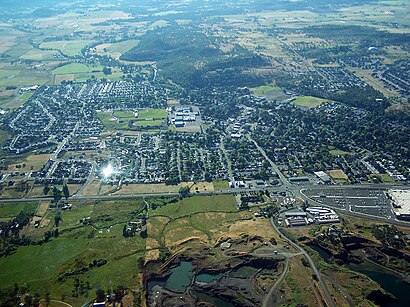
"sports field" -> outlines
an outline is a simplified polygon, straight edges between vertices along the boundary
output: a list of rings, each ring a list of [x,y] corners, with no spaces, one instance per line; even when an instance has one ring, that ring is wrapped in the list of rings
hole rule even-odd
[[[302,96],[304,97],[300,97],[293,101],[293,105],[294,104],[301,107],[312,108],[313,108],[317,107],[328,100],[320,98],[309,96]]]

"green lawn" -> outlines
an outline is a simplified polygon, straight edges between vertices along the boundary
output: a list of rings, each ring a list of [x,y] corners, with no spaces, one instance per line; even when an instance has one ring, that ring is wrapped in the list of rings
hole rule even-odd
[[[8,131],[0,129],[0,146],[4,144],[8,139],[10,137],[10,133],[9,135]]]
[[[153,119],[151,118],[158,119],[166,119],[167,117],[167,111],[164,109],[152,109],[149,108],[140,110],[139,111],[138,119],[142,119],[140,120],[147,119]]]
[[[309,108],[313,108],[317,107],[328,100],[311,96],[302,96],[304,97],[300,97],[293,101],[294,104],[298,106]]]
[[[134,126],[139,127],[143,127],[156,126],[154,127],[161,126],[164,122],[164,120],[141,120],[139,121],[135,121],[133,124]]]
[[[229,185],[227,181],[225,180],[218,180],[213,182],[214,190],[225,190],[229,188]]]
[[[71,63],[66,65],[58,67],[51,72],[54,74],[74,74],[81,73],[98,72],[102,71],[102,67],[100,66],[90,67],[84,64],[80,63]]]
[[[114,110],[113,115],[118,118],[132,120],[130,119],[135,119],[134,112],[130,111],[115,111]]]
[[[139,111],[139,116],[136,118],[134,115],[133,111],[123,110],[125,111],[114,111],[113,115],[109,112],[99,112],[95,114],[102,122],[105,127],[109,130],[137,130],[143,128],[156,128],[164,124],[167,114],[166,110],[160,109],[144,109]]]
[[[0,288],[11,286],[15,283],[22,284],[51,278],[59,266],[71,258],[81,253],[86,247],[87,240],[82,238],[83,239],[56,239],[42,245],[35,245],[19,248],[16,253],[10,256],[0,258]]]
[[[37,203],[35,202],[22,202],[18,203],[0,203],[0,218],[11,218],[16,216],[22,211],[34,214],[37,207]]]
[[[269,85],[266,85],[258,87],[254,88],[251,88],[251,89],[256,96],[265,96],[268,92],[273,91],[277,91],[281,90],[281,88],[274,86]]]
[[[216,196],[193,196],[182,200],[176,203],[172,203],[158,208],[156,210],[152,210],[150,215],[154,216],[159,215],[167,216],[172,218],[176,218],[200,212],[218,211],[225,212],[235,212],[237,211],[234,197],[229,195],[218,195]]]

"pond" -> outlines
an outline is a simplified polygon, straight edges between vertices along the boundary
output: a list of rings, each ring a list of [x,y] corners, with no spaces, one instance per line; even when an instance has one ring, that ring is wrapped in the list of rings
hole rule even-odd
[[[210,274],[204,273],[196,276],[195,281],[200,282],[208,283],[218,279],[223,275],[221,274]]]
[[[385,306],[393,307],[406,306],[410,306],[410,284],[406,282],[399,276],[390,271],[383,268],[368,261],[363,261],[365,262],[358,264],[350,263],[346,266],[353,271],[359,272],[367,276],[379,284],[386,291],[390,293],[396,297],[397,301],[391,302]]]
[[[330,253],[326,250],[312,243],[308,243],[307,246],[308,246],[312,249],[319,253],[319,254],[324,260],[328,261],[332,258],[332,254]]]
[[[376,282],[387,292],[395,296],[397,301],[387,303],[382,305],[388,307],[410,306],[410,296],[407,294],[410,293],[410,284],[406,282],[397,274],[395,274],[391,271],[377,265],[365,259],[361,264],[350,263],[346,264],[347,268],[353,271],[361,273],[367,276],[371,279]],[[329,252],[318,246],[313,244],[308,244],[309,247],[317,251],[324,260],[328,261],[332,256]]]
[[[193,266],[191,262],[182,261],[179,266],[171,269],[171,274],[168,278],[160,280],[152,280],[148,282],[148,291],[151,292],[152,288],[157,285],[161,287],[165,287],[172,291],[179,292],[184,292],[190,284],[193,276],[194,275],[192,271]]]

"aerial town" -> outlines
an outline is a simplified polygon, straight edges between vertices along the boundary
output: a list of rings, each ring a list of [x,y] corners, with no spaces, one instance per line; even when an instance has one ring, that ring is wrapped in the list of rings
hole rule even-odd
[[[60,0],[34,0],[30,3],[21,0],[1,5],[0,22],[0,306],[409,306],[410,276],[410,79],[408,5],[407,1],[358,1],[338,0],[331,5],[308,1],[282,0],[268,4],[261,0],[243,1],[218,0],[134,2],[130,0],[82,0],[71,4]]]

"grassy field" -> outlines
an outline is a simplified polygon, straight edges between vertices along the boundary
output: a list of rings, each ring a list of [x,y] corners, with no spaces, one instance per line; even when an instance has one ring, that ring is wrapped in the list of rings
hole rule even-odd
[[[83,82],[89,79],[93,78],[100,79],[105,78],[113,81],[120,79],[123,74],[119,68],[112,68],[112,74],[106,76],[103,72],[103,67],[100,65],[91,66],[79,63],[71,63],[66,65],[55,68],[52,72],[54,76],[54,82],[57,84],[64,80],[70,81],[74,80],[78,82]]]
[[[225,180],[218,180],[213,182],[214,190],[225,190],[229,188],[229,185],[227,181]]]
[[[49,159],[51,155],[52,154],[42,154],[36,155],[34,154],[27,157],[22,161],[19,163],[9,165],[9,169],[12,171],[16,170],[19,171],[25,172],[34,171],[39,171],[45,164]]]
[[[41,49],[52,49],[61,51],[64,54],[68,56],[74,56],[81,55],[81,49],[82,49],[87,46],[90,42],[91,41],[72,40],[74,41],[57,41],[43,42],[40,46]]]
[[[16,65],[14,66],[5,66],[0,69],[0,87],[13,86],[39,85],[46,83],[50,80],[50,75],[47,71],[40,69],[33,69],[26,65]]]
[[[176,202],[163,205],[153,210],[153,204],[164,203],[165,200],[159,199],[151,199],[147,200],[151,203],[150,210],[150,218],[148,224],[148,243],[151,248],[156,248],[160,246],[169,248],[173,251],[178,250],[181,245],[187,244],[190,246],[197,244],[207,244],[216,240],[214,237],[216,234],[220,235],[229,231],[229,226],[235,223],[239,219],[248,215],[248,212],[237,212],[235,201],[232,196],[222,195],[217,196],[194,196]]]
[[[320,98],[309,96],[302,96],[304,97],[300,97],[293,101],[293,105],[294,104],[298,106],[309,108],[313,108],[317,107],[328,100]]]
[[[91,297],[98,288],[109,289],[111,284],[115,287],[121,284],[138,290],[139,284],[135,284],[135,278],[139,271],[137,264],[138,258],[144,257],[145,249],[145,240],[138,235],[126,239],[122,234],[123,226],[126,222],[138,220],[138,216],[144,216],[144,203],[140,200],[126,200],[124,201],[104,201],[74,202],[71,210],[61,211],[61,221],[59,227],[59,238],[52,238],[49,242],[38,245],[32,245],[18,248],[17,252],[9,256],[0,258],[0,288],[11,286],[15,283],[28,285],[32,291],[38,292],[42,295],[49,291],[51,299],[59,300],[65,295],[65,301],[75,306],[80,306],[90,301],[84,294],[77,297],[72,297],[73,284],[75,277],[83,282],[88,281],[91,288],[88,292]],[[39,240],[45,231],[55,229],[54,220],[57,210],[48,210],[42,221],[51,221],[43,228],[35,228],[30,224],[28,233]],[[13,215],[21,208],[34,211],[37,204],[11,204],[6,206],[1,205],[0,210],[1,217]],[[97,259],[105,259],[108,263],[99,267],[89,267],[89,263]],[[64,273],[73,272],[84,266],[88,269],[60,279]],[[81,220],[89,217],[88,225],[82,224]]]
[[[52,73],[56,75],[67,74],[75,74],[93,72],[97,72],[102,71],[102,66],[99,66],[91,67],[84,64],[78,63],[73,63],[62,66],[55,68]]]
[[[108,55],[116,59],[118,59],[121,55],[125,53],[138,44],[139,40],[127,40],[120,42],[116,43],[112,43],[102,44],[95,47],[96,49],[96,53],[99,55]]]
[[[26,60],[41,61],[53,59],[57,52],[52,50],[41,50],[35,49],[29,51],[20,57],[22,60]]]
[[[138,118],[139,120],[154,119],[166,119],[167,117],[167,111],[164,109],[154,109],[148,108],[139,111]]]
[[[273,91],[278,91],[282,89],[276,86],[265,85],[263,86],[258,87],[254,88],[251,88],[251,91],[257,96],[264,97],[268,92]]]
[[[21,203],[0,203],[0,218],[11,218],[17,215],[22,211],[35,214],[34,213],[37,207],[37,203],[35,202],[23,202],[25,203],[19,202]]]
[[[219,196],[195,196],[184,199],[178,202],[173,204],[169,204],[156,209],[151,212],[152,216],[160,215],[161,216],[167,216],[173,218],[189,215],[200,212],[218,211],[227,212],[237,212],[235,200],[232,196],[222,195]]]
[[[134,117],[134,112],[129,110],[109,112],[100,112],[96,113],[97,117],[101,120],[104,126],[109,130],[137,130],[140,128],[145,128],[154,129],[159,127],[164,124],[167,117],[167,112],[163,109],[154,109],[147,108],[138,111],[138,117]]]
[[[328,172],[330,177],[337,183],[348,183],[348,176],[340,169],[336,169],[338,170],[331,170]]]
[[[10,134],[5,130],[0,129],[0,146],[4,144],[8,139],[10,136]]]
[[[332,149],[328,152],[332,155],[335,156],[339,155],[340,156],[347,155],[351,155],[354,153],[346,151],[345,151],[338,149]]]

